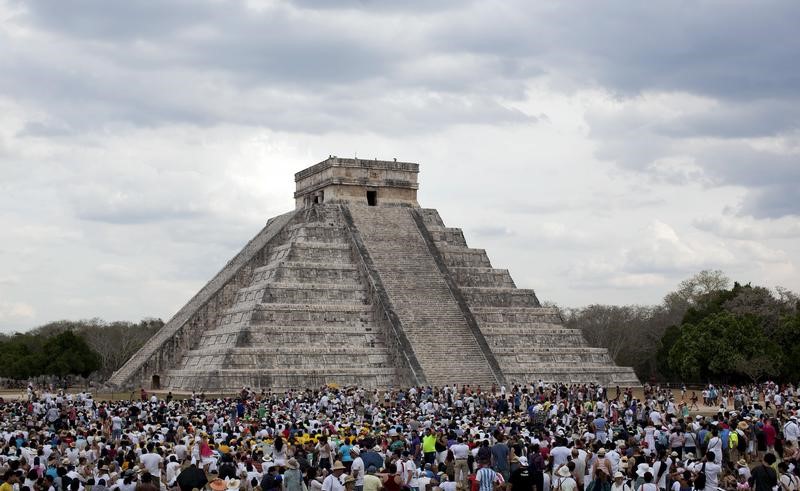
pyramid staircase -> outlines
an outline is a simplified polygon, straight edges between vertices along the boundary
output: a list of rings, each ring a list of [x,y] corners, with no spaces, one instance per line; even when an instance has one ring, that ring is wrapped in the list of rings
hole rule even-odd
[[[602,384],[627,386],[640,384],[632,368],[616,366],[605,348],[591,348],[579,330],[564,327],[558,311],[552,308],[542,308],[533,290],[517,288],[507,270],[493,268],[484,249],[469,248],[460,229],[446,227],[436,209],[418,209],[418,223],[423,234],[429,236],[446,265],[449,274],[466,300],[469,310],[477,323],[508,383],[528,383],[539,380],[569,383],[597,382]]]

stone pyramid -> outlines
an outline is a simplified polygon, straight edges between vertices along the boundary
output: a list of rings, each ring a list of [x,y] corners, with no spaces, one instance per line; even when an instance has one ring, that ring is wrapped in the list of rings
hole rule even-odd
[[[416,197],[419,166],[413,163],[331,158],[296,174],[296,210],[274,218],[237,255],[119,370],[108,381],[115,387],[146,387],[176,390],[237,391],[243,387],[283,389],[321,386],[330,383],[368,387],[461,384],[484,387],[521,382],[593,382],[624,386],[641,385],[631,368],[615,366],[605,349],[589,347],[579,330],[565,328],[556,309],[542,308],[533,290],[517,288],[507,270],[493,268],[484,250],[469,248],[460,229],[446,227],[436,210],[419,208]]]

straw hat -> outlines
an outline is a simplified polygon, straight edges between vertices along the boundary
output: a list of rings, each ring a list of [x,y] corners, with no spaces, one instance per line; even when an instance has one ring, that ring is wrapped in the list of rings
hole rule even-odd
[[[286,466],[287,468],[292,469],[297,469],[299,468],[299,464],[297,460],[293,457],[287,461]]]
[[[600,457],[602,457],[606,455],[606,449],[602,447],[597,451],[597,455]]]
[[[624,478],[624,476],[622,472],[621,472],[618,471],[614,473],[613,478],[616,479]]]
[[[571,475],[569,468],[565,465],[563,466],[562,466],[558,469],[557,474],[561,477],[570,477]]]
[[[331,469],[332,471],[339,470],[346,470],[346,467],[341,463],[343,462],[336,460],[338,461],[335,461]]]
[[[219,478],[217,478],[212,481],[209,485],[213,491],[225,491],[227,488],[226,482],[223,480]]]
[[[346,486],[349,484],[355,483],[356,479],[351,475],[347,475],[343,482],[343,485]]]
[[[747,467],[748,465],[745,459],[739,459],[736,464],[737,466],[742,467]]]
[[[227,481],[227,489],[230,490],[238,490],[240,486],[241,482],[240,480],[236,479],[231,479]]]

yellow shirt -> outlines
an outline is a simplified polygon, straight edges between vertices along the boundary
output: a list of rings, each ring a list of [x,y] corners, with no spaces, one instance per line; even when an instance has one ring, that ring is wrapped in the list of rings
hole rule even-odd
[[[422,443],[423,452],[426,453],[435,452],[436,450],[435,443],[436,445],[436,439],[435,435],[425,435],[423,438],[423,445]]]
[[[379,491],[382,487],[382,483],[380,478],[374,475],[367,474],[364,477],[363,491]]]

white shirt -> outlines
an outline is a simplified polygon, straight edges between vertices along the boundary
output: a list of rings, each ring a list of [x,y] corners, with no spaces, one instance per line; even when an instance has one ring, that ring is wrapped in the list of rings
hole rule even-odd
[[[798,428],[798,424],[791,420],[784,425],[784,435],[785,439],[795,441],[795,443],[798,439],[799,432],[800,428]]]
[[[327,476],[323,482],[322,487],[322,491],[344,491],[344,487],[341,483],[339,479],[332,473]]]
[[[363,486],[364,482],[365,466],[362,458],[358,455],[353,461],[351,465],[351,473],[357,476],[356,477],[355,486]]]
[[[458,443],[451,446],[450,449],[453,453],[455,459],[467,459],[469,455],[469,446],[463,443]]]
[[[160,465],[163,460],[161,456],[156,453],[149,453],[142,455],[139,459],[151,475],[158,477],[160,476]]]

